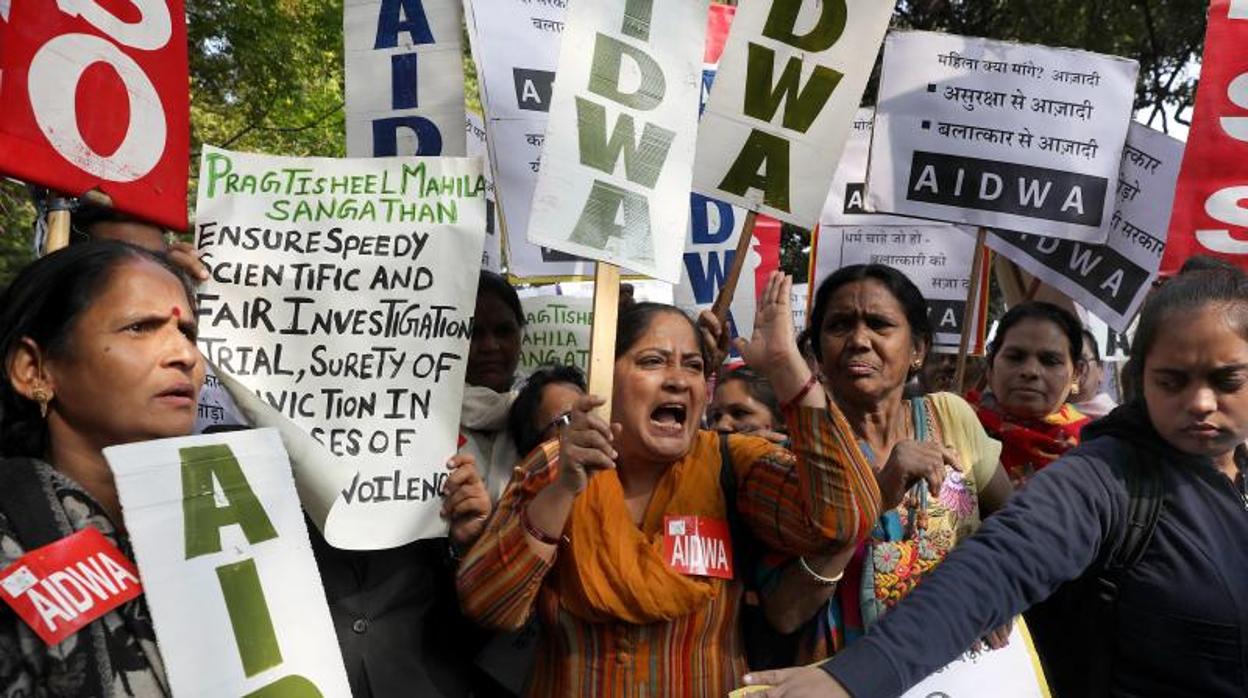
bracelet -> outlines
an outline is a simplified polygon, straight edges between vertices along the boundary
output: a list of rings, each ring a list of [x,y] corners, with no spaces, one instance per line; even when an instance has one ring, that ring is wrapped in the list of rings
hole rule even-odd
[[[786,413],[791,412],[797,405],[810,391],[814,387],[818,381],[817,376],[812,372],[809,378],[797,394],[788,400],[782,403],[781,408],[781,412]]]
[[[553,536],[537,528],[530,520],[527,513],[527,502],[520,510],[520,521],[523,528],[528,534],[540,542],[549,545],[559,545],[564,538],[561,536]]]
[[[837,584],[841,580],[844,575],[844,569],[834,577],[824,577],[813,570],[809,565],[803,556],[799,556],[799,560],[801,565],[814,581],[820,584],[829,586]]]

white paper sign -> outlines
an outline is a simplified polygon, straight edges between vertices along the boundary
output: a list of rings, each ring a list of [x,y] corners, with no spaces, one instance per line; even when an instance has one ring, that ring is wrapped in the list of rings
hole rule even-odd
[[[112,470],[173,695],[181,696],[243,696],[265,689],[266,694],[349,696],[349,687],[319,573],[281,439],[273,429],[159,440],[108,448],[103,451]]]
[[[928,222],[918,219],[871,212],[867,209],[866,184],[868,161],[875,110],[871,108],[862,108],[856,113],[849,138],[846,142],[839,164],[833,177],[831,187],[820,217],[820,225],[826,227],[859,226],[932,225]]]
[[[473,55],[478,67],[481,95],[487,116],[486,128],[490,143],[491,163],[496,177],[507,256],[507,269],[512,276],[531,281],[593,276],[593,263],[529,243],[526,234],[545,136],[567,6],[566,0],[468,0],[464,3]]]
[[[1028,637],[1022,621],[1018,618],[1009,637],[1009,643],[1005,648],[973,654],[967,653],[904,693],[901,698],[995,698],[1005,696],[1012,698],[1049,698],[1050,694],[1037,657]]]
[[[987,237],[987,245],[1102,318],[1116,330],[1124,332],[1143,302],[1157,275],[1166,241],[1172,203],[1184,148],[1182,142],[1133,122],[1124,153],[1121,172],[1116,188],[1116,209],[1111,219],[1109,238],[1105,245],[1095,245],[1005,231],[994,231]]]
[[[486,234],[482,256],[481,267],[495,273],[503,273],[502,247],[495,185],[491,171],[487,166],[484,173],[486,188]],[[483,163],[488,162],[488,143],[485,128],[485,121],[483,115],[467,110],[465,119],[466,147],[468,157],[479,157]]]
[[[817,222],[894,5],[876,0],[845,0],[841,2],[813,2],[805,0],[742,3],[734,20],[698,136],[694,191],[766,214],[811,229]]]
[[[521,350],[518,372],[527,376],[543,365],[558,364],[574,366],[587,373],[592,323],[592,299],[557,295],[541,295],[521,298],[521,303],[526,322],[521,335]]]
[[[1132,60],[1084,52],[926,32],[892,32],[886,40],[867,186],[869,207],[879,211],[1099,243],[1106,239],[1123,147],[1131,117],[1138,64]]]
[[[305,506],[333,546],[360,549],[386,548],[445,533],[438,492],[446,476],[445,459],[455,452],[466,359],[485,227],[485,186],[480,160],[463,158],[378,158],[347,160],[250,155],[205,147],[197,208],[197,243],[213,276],[199,291],[200,347],[224,376],[233,376],[334,454],[335,472],[298,473]]]
[[[938,346],[958,346],[970,283],[975,247],[975,236],[973,232],[954,226],[922,227],[820,228],[816,250],[814,289],[841,267],[858,264],[881,264],[892,267],[905,274],[918,288],[928,302],[929,317],[934,334],[934,344]]]
[[[569,9],[561,47],[559,68],[527,234],[530,242],[591,259],[613,263],[631,271],[674,283],[678,282],[689,207],[689,198],[708,7],[708,0],[671,0],[660,3],[574,3]]]
[[[461,40],[462,6],[454,0],[346,0],[344,18],[347,155],[354,157],[464,155],[464,80]]]

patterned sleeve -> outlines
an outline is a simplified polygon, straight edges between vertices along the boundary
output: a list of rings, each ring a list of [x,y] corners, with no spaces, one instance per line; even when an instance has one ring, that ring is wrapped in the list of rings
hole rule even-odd
[[[739,474],[738,508],[760,541],[771,550],[794,555],[824,554],[840,550],[866,536],[880,513],[880,495],[873,468],[859,449],[851,429],[838,409],[831,404],[827,409],[799,408],[789,415],[788,422],[792,452],[774,447],[751,458],[743,439],[729,440],[743,443],[734,450],[733,460]]]
[[[466,616],[484,626],[508,630],[520,630],[531,614],[543,581],[552,565],[533,552],[528,543],[519,515],[522,507],[547,485],[554,481],[557,470],[557,442],[551,441],[536,449],[517,467],[485,531],[460,564],[457,575],[457,588],[462,608]]]
[[[32,667],[26,653],[31,649],[32,641],[39,642],[29,630],[24,628],[24,623],[7,604],[0,603],[0,697],[4,698],[35,695]],[[6,516],[0,512],[0,570],[8,568],[23,552]]]

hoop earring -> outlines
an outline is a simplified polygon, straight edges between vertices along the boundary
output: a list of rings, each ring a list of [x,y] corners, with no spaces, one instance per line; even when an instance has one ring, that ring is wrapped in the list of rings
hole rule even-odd
[[[51,399],[51,396],[43,386],[39,386],[34,389],[32,395],[33,400],[39,404],[41,418],[46,419],[48,411],[48,406]]]

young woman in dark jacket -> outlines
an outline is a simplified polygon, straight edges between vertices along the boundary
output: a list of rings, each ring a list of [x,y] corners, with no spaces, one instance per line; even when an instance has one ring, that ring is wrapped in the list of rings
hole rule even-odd
[[[1248,437],[1248,278],[1238,272],[1210,271],[1181,275],[1161,289],[1144,308],[1131,356],[1144,399],[1119,408],[1083,433],[1085,443],[1048,468],[958,548],[918,588],[858,642],[819,667],[755,673],[746,682],[774,686],[759,696],[895,696],[954,659],[984,633],[1060,591],[1070,603],[1055,606],[1092,611],[1056,617],[1038,640],[1055,689],[1062,696],[1248,696],[1248,489],[1243,444]],[[1132,520],[1131,505],[1144,500],[1128,491],[1151,478],[1159,485],[1160,506],[1137,559],[1116,577],[1116,601],[1107,608],[1098,599],[1105,566],[1118,557]]]

